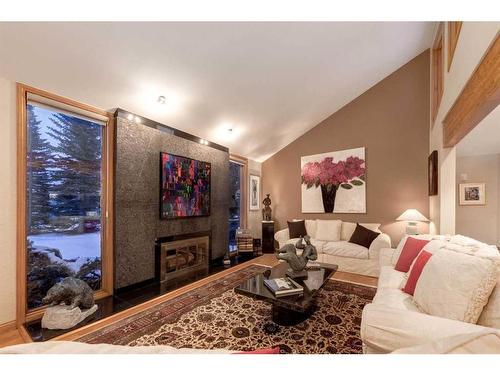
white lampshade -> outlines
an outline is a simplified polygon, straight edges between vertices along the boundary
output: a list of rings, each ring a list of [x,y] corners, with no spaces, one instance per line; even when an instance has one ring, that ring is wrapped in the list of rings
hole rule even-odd
[[[408,209],[395,220],[399,221],[420,222],[428,222],[429,220],[417,210],[415,209]]]

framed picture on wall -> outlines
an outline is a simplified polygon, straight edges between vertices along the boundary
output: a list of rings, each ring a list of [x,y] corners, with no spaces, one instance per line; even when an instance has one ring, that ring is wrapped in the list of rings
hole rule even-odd
[[[464,183],[459,185],[459,205],[486,205],[485,196],[485,183]]]
[[[253,211],[261,209],[260,208],[260,176],[253,175],[249,175],[249,210]]]
[[[434,196],[438,194],[438,151],[434,150],[428,157],[428,196]]]

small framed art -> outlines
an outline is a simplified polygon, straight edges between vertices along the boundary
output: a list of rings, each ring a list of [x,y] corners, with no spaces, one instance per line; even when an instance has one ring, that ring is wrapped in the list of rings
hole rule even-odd
[[[485,183],[463,183],[459,185],[459,205],[486,205],[485,188]]]

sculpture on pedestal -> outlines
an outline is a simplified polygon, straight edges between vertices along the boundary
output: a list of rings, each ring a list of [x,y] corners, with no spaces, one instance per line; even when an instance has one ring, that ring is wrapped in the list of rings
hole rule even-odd
[[[270,194],[266,194],[266,198],[263,201],[264,208],[262,209],[263,221],[271,221],[272,219],[272,210],[270,206],[271,204]]]

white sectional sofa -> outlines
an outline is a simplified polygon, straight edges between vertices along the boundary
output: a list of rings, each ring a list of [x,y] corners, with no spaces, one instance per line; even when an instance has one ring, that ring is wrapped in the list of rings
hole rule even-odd
[[[476,324],[430,315],[423,312],[414,301],[414,297],[402,291],[402,287],[406,281],[408,274],[394,270],[407,236],[402,240],[396,249],[380,249],[380,273],[377,292],[372,302],[364,307],[361,326],[361,335],[365,353],[387,353],[395,351],[405,352],[405,348],[434,345],[453,342],[458,337],[475,337],[493,333],[493,337],[500,337],[500,278],[498,278],[496,285]],[[500,256],[496,247],[487,245],[462,236],[438,236],[422,235],[420,236],[411,236],[419,239],[432,240],[434,249],[445,249],[452,245],[454,251],[463,251],[470,255],[477,256],[493,257]],[[456,282],[461,283],[467,282],[467,275],[457,275]],[[500,347],[486,348],[483,352],[500,351]],[[467,251],[470,244],[474,244],[474,255]],[[496,346],[500,340],[496,340]],[[463,241],[468,242],[466,246]]]
[[[321,220],[324,222],[329,221],[340,226],[340,235],[337,241],[333,241],[321,240],[317,238],[317,223],[319,220],[305,220],[305,226],[308,234],[311,238],[311,242],[316,248],[318,252],[318,262],[338,265],[338,270],[353,273],[370,276],[378,277],[379,273],[379,255],[382,248],[391,248],[391,241],[390,237],[379,230],[380,224],[368,223],[361,225],[373,231],[381,233],[371,244],[369,248],[348,242],[352,235],[356,227],[356,223],[346,222],[338,220]],[[280,248],[289,243],[295,244],[300,238],[290,238],[288,228],[275,232],[275,239],[279,244]]]

